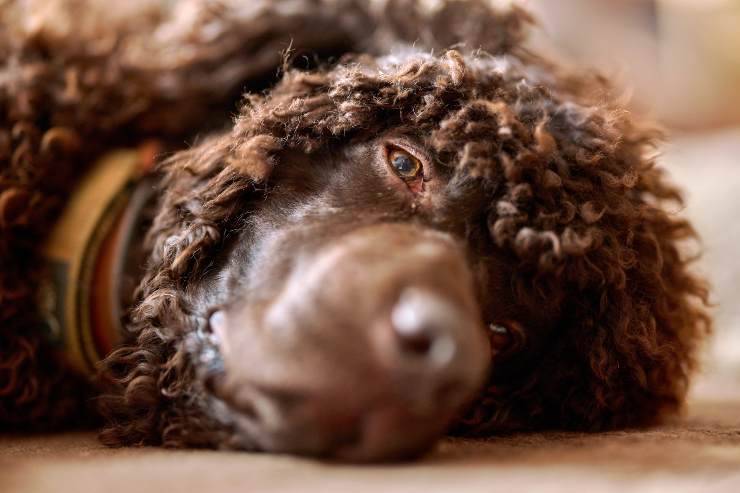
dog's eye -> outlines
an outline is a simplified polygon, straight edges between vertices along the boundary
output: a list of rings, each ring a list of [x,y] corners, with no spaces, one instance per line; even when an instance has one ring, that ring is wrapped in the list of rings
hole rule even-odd
[[[408,152],[402,149],[394,147],[390,147],[388,154],[388,160],[395,173],[403,180],[408,182],[413,181],[421,177],[423,170],[423,166],[419,159],[418,159]]]

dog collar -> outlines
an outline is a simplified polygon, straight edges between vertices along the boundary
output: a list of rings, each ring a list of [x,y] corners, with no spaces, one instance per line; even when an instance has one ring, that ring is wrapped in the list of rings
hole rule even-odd
[[[70,369],[89,378],[95,375],[97,363],[103,359],[121,339],[123,332],[122,322],[126,308],[124,280],[130,258],[129,253],[139,241],[141,211],[155,192],[151,179],[145,178],[154,160],[154,146],[145,146],[138,150],[115,151],[101,158],[82,179],[71,196],[42,250],[48,269],[39,292],[39,307],[43,322],[43,330],[49,342]]]

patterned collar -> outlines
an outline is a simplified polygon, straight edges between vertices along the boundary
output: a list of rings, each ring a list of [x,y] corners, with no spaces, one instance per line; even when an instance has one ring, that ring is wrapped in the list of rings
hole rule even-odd
[[[105,357],[121,339],[123,332],[122,324],[131,288],[126,286],[126,279],[132,266],[130,252],[140,247],[141,221],[142,211],[153,195],[155,190],[152,177],[148,174],[156,154],[155,143],[136,150],[125,150],[109,153],[99,160],[83,178],[71,196],[42,250],[48,267],[48,273],[39,290],[38,305],[44,324],[43,329],[49,341],[69,368],[77,373],[90,377],[95,375],[97,363]]]

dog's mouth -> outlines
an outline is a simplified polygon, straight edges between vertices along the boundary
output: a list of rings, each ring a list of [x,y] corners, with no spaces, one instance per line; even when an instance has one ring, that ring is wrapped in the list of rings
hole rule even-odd
[[[326,429],[317,429],[314,422],[309,425],[266,432],[246,419],[240,417],[237,421],[238,426],[258,444],[258,449],[278,453],[298,454],[344,461],[359,462],[393,461],[414,459],[425,452],[445,429],[445,423],[421,423],[413,429],[406,426],[403,439],[399,439],[397,432],[400,422],[408,423],[414,418],[381,409],[367,409],[356,417],[348,416],[343,419],[332,419]],[[423,438],[412,437],[421,433],[423,424]],[[431,425],[437,430],[431,434],[428,429]]]
[[[447,427],[458,410],[456,406],[442,405],[433,413],[417,412],[410,406],[400,406],[391,400],[381,397],[359,408],[347,399],[332,399],[330,407],[309,396],[286,395],[283,391],[272,392],[244,385],[237,394],[216,390],[214,408],[221,421],[230,426],[240,447],[250,450],[294,454],[356,462],[404,460],[412,459],[427,451]]]

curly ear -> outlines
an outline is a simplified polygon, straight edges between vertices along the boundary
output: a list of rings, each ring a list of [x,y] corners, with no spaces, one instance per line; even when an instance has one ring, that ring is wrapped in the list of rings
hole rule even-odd
[[[547,397],[542,407],[556,412],[546,412],[545,416],[558,417],[560,426],[599,429],[651,424],[679,410],[684,402],[692,372],[697,368],[697,348],[710,330],[710,320],[704,309],[708,296],[706,285],[688,271],[689,261],[680,253],[680,243],[694,234],[686,220],[672,217],[664,209],[645,204],[635,225],[627,234],[626,243],[617,248],[605,244],[601,261],[584,259],[584,266],[602,272],[598,282],[573,292],[563,308],[562,333],[558,335],[550,360],[541,364],[549,373],[543,380],[542,395]],[[652,171],[644,178],[656,180],[659,173]]]
[[[146,247],[150,253],[146,273],[137,289],[136,304],[131,312],[126,342],[110,354],[101,364],[101,380],[106,392],[99,398],[99,408],[108,425],[101,434],[102,441],[109,445],[139,444],[204,445],[217,438],[215,434],[197,433],[211,425],[198,410],[203,404],[198,397],[203,395],[188,357],[186,335],[196,333],[205,316],[196,310],[188,297],[192,286],[200,277],[221,246],[223,233],[239,215],[258,181],[264,180],[269,167],[267,154],[272,149],[264,139],[247,139],[235,147],[229,134],[209,138],[190,150],[179,152],[163,163],[161,180],[162,198],[152,226],[147,236]]]
[[[692,373],[697,369],[698,348],[711,330],[711,320],[707,312],[708,285],[690,270],[696,255],[689,255],[687,249],[696,239],[696,233],[688,221],[675,213],[683,204],[680,192],[666,180],[663,170],[655,165],[653,148],[659,133],[638,123],[626,114],[612,121],[618,136],[609,150],[590,164],[599,186],[582,190],[572,198],[578,214],[560,238],[563,251],[574,254],[572,261],[564,263],[562,275],[568,291],[562,310],[561,330],[553,356],[558,359],[545,364],[551,373],[542,383],[550,388],[542,390],[549,400],[546,405],[564,426],[600,429],[651,424],[682,409]],[[581,151],[581,159],[589,157]]]
[[[679,191],[668,182],[650,154],[660,132],[637,124],[629,114],[613,107],[559,102],[531,130],[517,118],[512,123],[521,135],[522,149],[500,155],[506,186],[488,221],[495,244],[513,253],[517,259],[513,284],[522,303],[536,309],[554,305],[553,326],[544,350],[526,374],[519,375],[507,394],[497,384],[482,396],[474,415],[461,421],[474,432],[484,433],[514,427],[562,427],[594,430],[648,424],[682,408],[691,374],[697,368],[697,349],[712,327],[707,311],[708,289],[705,282],[690,272],[691,257],[682,249],[697,236],[689,223],[668,210],[683,205]]]
[[[225,169],[226,143],[223,138],[211,138],[192,149],[175,154],[161,165],[161,198],[153,225],[147,236],[146,249],[150,252],[146,274],[137,288],[136,301],[128,322],[125,342],[101,362],[99,379],[104,391],[98,400],[98,408],[106,423],[100,435],[101,441],[109,446],[157,444],[173,440],[166,431],[167,426],[185,418],[172,415],[181,412],[186,413],[189,407],[176,404],[186,399],[194,378],[186,357],[180,336],[187,311],[187,301],[178,288],[184,281],[181,277],[185,275],[195,252],[203,253],[218,241],[218,234],[210,224],[199,217],[203,208],[201,193],[211,180]]]

